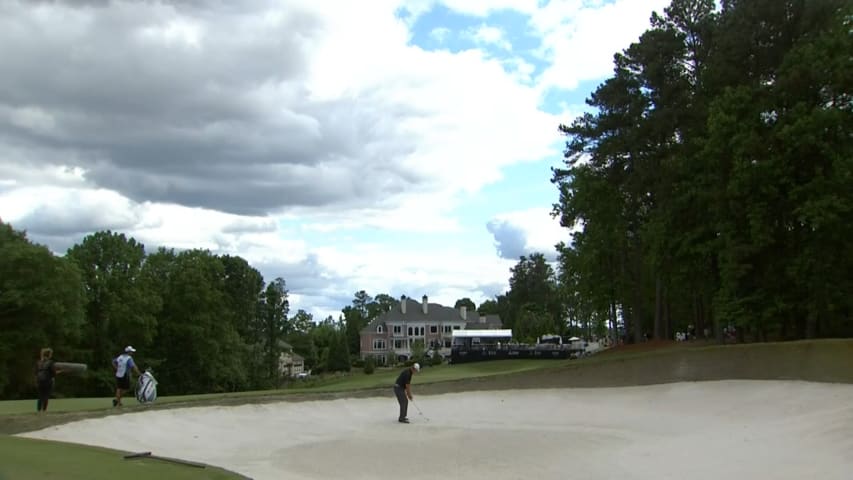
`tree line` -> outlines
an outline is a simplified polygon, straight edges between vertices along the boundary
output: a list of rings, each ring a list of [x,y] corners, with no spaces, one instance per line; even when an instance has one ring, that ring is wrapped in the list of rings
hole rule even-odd
[[[853,6],[846,0],[723,0],[717,9],[713,0],[675,0],[661,14],[653,13],[649,30],[614,58],[613,74],[586,99],[592,111],[559,128],[567,137],[564,166],[553,170],[553,182],[560,191],[554,210],[564,227],[583,226],[569,245],[559,244],[560,281],[570,317],[591,318],[623,330],[630,342],[648,337],[671,339],[676,329],[691,324],[721,340],[725,328],[735,329],[741,340],[793,339],[853,335],[853,221],[853,56]]]
[[[31,243],[26,234],[0,222],[0,392],[3,398],[15,398],[32,394],[34,365],[39,347],[52,346],[58,360],[88,364],[88,374],[74,382],[63,382],[63,395],[103,395],[115,388],[111,361],[127,344],[135,347],[140,368],[151,368],[166,394],[232,391],[275,387],[282,381],[278,357],[289,347],[305,358],[306,367],[317,371],[349,371],[351,364],[345,324],[330,317],[316,323],[310,313],[300,310],[291,316],[286,281],[279,277],[268,283],[244,258],[195,249],[177,252],[163,247],[147,254],[142,244],[122,234],[104,231],[87,236],[63,256],[56,256],[44,246]]]
[[[199,249],[177,251],[163,246],[148,254],[143,244],[118,232],[102,231],[90,234],[60,257],[28,239],[26,233],[0,221],[0,396],[7,399],[31,396],[34,391],[34,364],[40,347],[52,346],[57,360],[88,364],[88,375],[63,382],[61,394],[101,396],[115,388],[111,362],[128,344],[137,349],[136,359],[142,369],[151,368],[166,395],[277,388],[287,379],[280,366],[280,355],[288,350],[303,357],[305,368],[315,373],[350,371],[353,366],[364,366],[360,356],[360,331],[377,316],[399,305],[399,300],[387,294],[370,295],[362,289],[355,293],[350,305],[344,306],[338,319],[329,316],[317,322],[305,309],[291,313],[286,282],[282,277],[266,282],[261,273],[240,256],[218,255]],[[428,361],[426,345],[414,347],[415,360]],[[464,304],[475,310],[475,304],[467,298],[458,300],[456,308]],[[388,364],[397,364],[396,356],[389,356]]]

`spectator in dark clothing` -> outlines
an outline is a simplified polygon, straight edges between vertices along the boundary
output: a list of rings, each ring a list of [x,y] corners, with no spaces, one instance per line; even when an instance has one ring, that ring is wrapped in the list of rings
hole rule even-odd
[[[401,372],[396,381],[394,387],[394,391],[400,407],[398,419],[399,423],[409,423],[407,416],[408,401],[413,399],[410,386],[413,374],[420,371],[420,365],[416,363]]]
[[[40,359],[37,363],[36,379],[38,390],[37,412],[44,412],[47,410],[48,402],[53,390],[55,376],[63,371],[56,368],[55,362],[52,358],[52,348],[42,348],[40,355]]]

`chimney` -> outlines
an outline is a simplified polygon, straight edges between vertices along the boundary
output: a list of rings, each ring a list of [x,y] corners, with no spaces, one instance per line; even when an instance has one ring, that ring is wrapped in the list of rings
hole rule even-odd
[[[428,299],[427,295],[424,295],[422,298],[422,309],[424,314],[427,315],[428,313]]]
[[[467,320],[467,306],[465,305],[461,305],[460,308],[460,314],[463,320]]]
[[[406,309],[407,299],[406,295],[402,295],[400,303],[401,312],[404,316],[406,313]]]

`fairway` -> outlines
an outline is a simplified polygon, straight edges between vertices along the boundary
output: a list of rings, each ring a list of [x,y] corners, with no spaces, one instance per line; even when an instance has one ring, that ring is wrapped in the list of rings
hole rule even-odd
[[[388,369],[377,369],[375,373],[368,375],[355,369],[351,374],[293,383],[289,388],[274,390],[171,396],[159,396],[155,405],[139,405],[135,399],[129,398],[125,401],[124,410],[134,410],[179,403],[214,402],[218,400],[261,398],[317,392],[339,392],[390,387],[403,367]],[[565,365],[568,360],[504,360],[497,362],[487,362],[456,365],[443,365],[424,368],[417,376],[417,383],[422,384],[460,380],[471,378],[510,374]],[[58,398],[50,400],[49,413],[93,411],[115,412],[110,403],[112,396],[98,398]],[[31,400],[17,400],[0,402],[0,415],[35,413],[35,399]]]

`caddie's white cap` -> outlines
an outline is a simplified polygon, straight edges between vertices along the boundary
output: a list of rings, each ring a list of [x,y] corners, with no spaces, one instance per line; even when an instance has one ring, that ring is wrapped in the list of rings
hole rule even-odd
[[[413,366],[416,371],[420,371],[420,367],[419,363],[415,363]]]
[[[136,350],[131,346],[127,346],[124,351],[127,353],[134,353]]]

